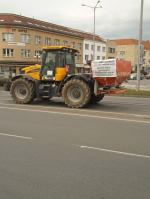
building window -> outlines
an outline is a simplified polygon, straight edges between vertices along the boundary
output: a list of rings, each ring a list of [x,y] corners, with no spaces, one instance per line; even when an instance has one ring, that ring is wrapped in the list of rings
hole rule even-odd
[[[41,37],[39,36],[35,36],[35,44],[40,44],[41,42]]]
[[[117,51],[116,54],[121,55],[125,55],[125,51]]]
[[[148,63],[150,63],[150,60],[148,60]]]
[[[81,61],[81,55],[78,55],[77,58],[78,61]]]
[[[3,57],[13,57],[14,53],[14,50],[12,49],[3,49]]]
[[[39,50],[38,52],[36,49],[35,53],[35,57],[36,56],[40,56]],[[39,57],[39,58],[40,58],[41,57]]]
[[[21,50],[21,57],[24,58],[29,58],[30,56],[30,50]]]
[[[75,44],[74,42],[71,42],[71,48],[74,48]]]
[[[91,60],[93,60],[93,55],[91,53]]]
[[[67,41],[63,41],[63,46],[67,46]]]
[[[105,56],[102,56],[102,60],[105,60]]]
[[[14,38],[13,33],[3,33],[3,41],[10,41],[10,42],[14,41]]]
[[[85,55],[85,60],[89,60],[89,55]]]
[[[105,47],[102,47],[102,52],[105,52]]]
[[[1,72],[9,72],[11,69],[12,73],[16,73],[16,66],[10,66],[12,67],[6,66],[2,66],[1,68]]]
[[[108,49],[109,53],[115,53],[115,48],[110,48]]]
[[[55,46],[59,46],[59,40],[55,39]]]
[[[95,46],[93,45],[91,45],[91,50],[95,50]]]
[[[85,44],[85,49],[88,50],[89,50],[89,44]]]
[[[100,56],[97,56],[97,60],[100,60]]]
[[[21,34],[21,42],[25,43],[29,43],[30,41],[30,35]]]
[[[81,43],[78,43],[78,50],[81,50]]]
[[[100,51],[100,46],[97,46],[97,51],[101,52]]]
[[[149,55],[150,57],[150,53],[149,51]]]
[[[108,57],[108,59],[114,59],[114,57]]]
[[[122,55],[125,55],[125,51],[120,51],[121,56]]]
[[[45,44],[46,46],[50,46],[50,38],[45,38]]]

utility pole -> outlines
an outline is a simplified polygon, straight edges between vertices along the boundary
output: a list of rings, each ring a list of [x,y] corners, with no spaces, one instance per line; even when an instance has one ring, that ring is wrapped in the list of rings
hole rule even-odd
[[[143,8],[144,0],[141,0],[141,7],[140,18],[140,22],[139,37],[138,52],[138,58],[137,73],[137,87],[136,91],[139,91],[140,83],[140,68],[142,63],[143,65],[143,51],[142,36],[142,30],[143,16]]]

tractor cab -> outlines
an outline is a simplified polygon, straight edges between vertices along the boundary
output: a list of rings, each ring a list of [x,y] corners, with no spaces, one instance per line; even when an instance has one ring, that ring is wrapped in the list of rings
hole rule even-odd
[[[78,50],[76,49],[64,46],[50,46],[46,47],[43,47],[42,56],[42,63],[40,73],[40,80],[43,81],[59,81],[63,80],[66,76],[67,75],[76,73],[75,60],[76,53],[78,53]]]

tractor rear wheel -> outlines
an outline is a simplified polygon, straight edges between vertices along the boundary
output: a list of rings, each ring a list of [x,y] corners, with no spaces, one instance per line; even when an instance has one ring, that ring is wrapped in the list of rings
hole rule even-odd
[[[36,95],[35,83],[26,79],[20,78],[12,82],[10,90],[11,97],[13,100],[14,101],[19,104],[26,104],[31,103],[34,99]]]
[[[102,94],[95,96],[95,95],[94,93],[91,97],[90,103],[93,104],[95,104],[102,100],[104,98],[104,94]]]
[[[87,83],[84,81],[80,79],[72,79],[66,83],[63,88],[62,95],[64,102],[69,106],[67,107],[76,108],[83,107],[88,104],[89,100],[90,102],[91,94],[91,90]]]

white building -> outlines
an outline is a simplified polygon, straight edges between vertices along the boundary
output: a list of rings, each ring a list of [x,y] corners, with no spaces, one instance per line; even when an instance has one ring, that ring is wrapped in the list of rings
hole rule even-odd
[[[80,35],[81,33],[83,37],[84,37],[82,51],[83,49],[83,59],[82,57],[83,64],[76,64],[78,74],[79,73],[89,73],[90,71],[90,67],[91,66],[87,65],[86,60],[93,60],[93,34],[85,32],[80,31]],[[99,37],[97,34],[95,37],[95,60],[105,60],[106,58],[106,42]]]

